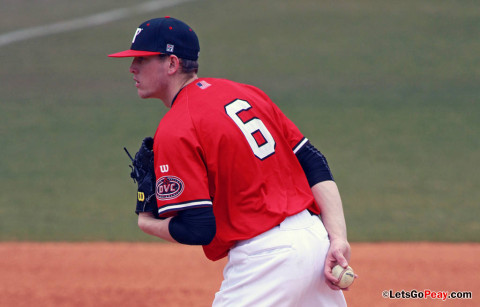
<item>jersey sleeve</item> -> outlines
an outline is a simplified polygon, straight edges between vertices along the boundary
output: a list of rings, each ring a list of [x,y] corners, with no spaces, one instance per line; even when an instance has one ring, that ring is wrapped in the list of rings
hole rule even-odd
[[[274,107],[276,114],[277,120],[282,123],[283,131],[284,136],[287,141],[295,154],[304,146],[308,143],[308,139],[303,135],[295,124],[279,109],[276,105],[272,103]]]
[[[184,115],[176,116],[173,118],[164,118],[160,123],[154,141],[154,159],[156,178],[156,195],[159,217],[167,217],[176,215],[178,211],[192,208],[196,208],[212,206],[212,202],[208,188],[208,180],[206,167],[204,163],[204,152],[197,139],[195,130],[188,116]]]

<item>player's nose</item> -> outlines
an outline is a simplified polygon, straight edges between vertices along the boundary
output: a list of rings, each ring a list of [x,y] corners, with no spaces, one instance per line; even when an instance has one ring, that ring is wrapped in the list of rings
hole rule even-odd
[[[137,73],[136,72],[135,68],[134,68],[132,64],[129,69],[129,72],[133,74]]]
[[[130,73],[135,74],[137,71],[138,73],[138,69],[137,66],[135,62],[135,60],[133,60],[130,66],[129,71]]]

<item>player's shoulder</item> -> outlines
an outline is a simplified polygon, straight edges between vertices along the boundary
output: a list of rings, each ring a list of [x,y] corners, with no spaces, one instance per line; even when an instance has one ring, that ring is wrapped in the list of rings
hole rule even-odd
[[[179,95],[177,105],[182,104],[182,107],[177,107],[177,111],[182,112],[188,112],[192,118],[196,118],[200,120],[210,120],[212,116],[220,116],[219,112],[225,112],[224,107],[233,101],[238,99],[247,101],[253,106],[257,105],[269,108],[272,102],[268,96],[261,90],[257,87],[252,85],[238,82],[227,79],[217,78],[199,78],[184,88]]]

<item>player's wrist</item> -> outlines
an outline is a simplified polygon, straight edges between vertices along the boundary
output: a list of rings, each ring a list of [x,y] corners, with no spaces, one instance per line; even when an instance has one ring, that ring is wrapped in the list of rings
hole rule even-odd
[[[349,245],[348,241],[346,236],[342,235],[339,235],[335,236],[329,235],[330,242],[344,242]]]
[[[351,247],[349,243],[346,238],[333,238],[335,239],[330,239],[330,248],[340,251],[343,255],[349,255],[350,253]]]
[[[139,217],[146,218],[155,218],[155,216],[153,212],[140,212],[138,213]]]

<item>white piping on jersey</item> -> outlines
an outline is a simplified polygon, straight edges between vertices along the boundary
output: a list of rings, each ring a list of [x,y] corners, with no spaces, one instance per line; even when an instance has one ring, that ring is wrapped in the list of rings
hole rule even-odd
[[[305,137],[293,150],[294,154],[296,154],[308,141],[307,137],[306,139]]]
[[[176,211],[182,209],[193,207],[202,206],[210,206],[212,205],[212,201],[208,200],[203,200],[199,201],[195,201],[189,202],[173,205],[168,205],[157,210],[159,215],[169,211]]]

